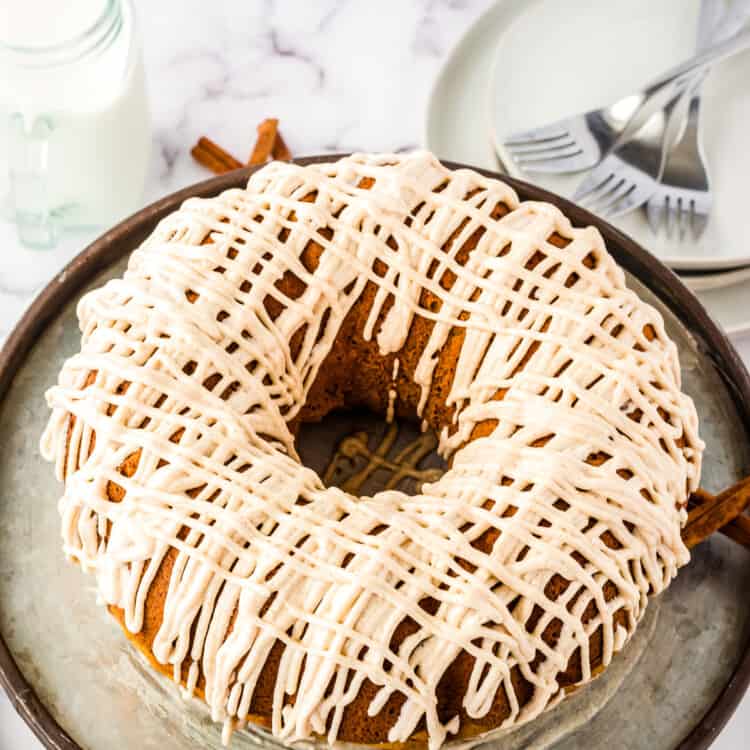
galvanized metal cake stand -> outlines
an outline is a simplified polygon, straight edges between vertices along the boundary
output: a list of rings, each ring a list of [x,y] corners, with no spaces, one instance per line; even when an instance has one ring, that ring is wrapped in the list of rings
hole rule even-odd
[[[92,581],[62,559],[56,502],[61,490],[37,448],[48,413],[43,393],[53,382],[64,359],[75,352],[80,344],[74,305],[84,290],[121,273],[128,254],[150,233],[158,221],[190,196],[212,196],[223,190],[244,185],[251,170],[239,170],[180,191],[148,207],[97,239],[49,284],[26,313],[0,355],[0,679],[18,711],[47,748],[71,750],[117,748],[168,750],[189,747],[220,747],[220,734],[201,705],[183,703],[174,688],[144,666],[96,599]],[[750,554],[718,534],[695,551],[693,558],[664,596],[652,602],[636,637],[601,678],[548,714],[520,730],[493,738],[487,743],[498,750],[521,748],[631,748],[700,750],[709,746],[737,705],[750,680]],[[584,210],[535,187],[504,177],[523,198],[556,202],[577,225],[594,224],[600,229],[612,254],[627,271],[630,284],[662,311],[670,334],[679,347],[685,388],[696,401],[707,446],[702,486],[716,492],[750,473],[750,378],[730,343],[676,276],[634,242]],[[374,418],[355,414],[334,417],[302,434],[300,451],[307,464],[322,472],[340,439],[354,431],[382,442],[385,428]],[[236,747],[270,746],[276,743],[262,733],[243,732],[235,737]],[[335,158],[327,156],[298,160],[303,164]],[[405,426],[396,443],[411,439]]]

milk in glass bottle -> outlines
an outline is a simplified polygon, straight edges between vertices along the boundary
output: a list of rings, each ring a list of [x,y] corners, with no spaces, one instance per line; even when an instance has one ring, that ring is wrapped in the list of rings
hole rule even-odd
[[[141,53],[137,35],[134,11],[130,0],[0,0],[0,200],[3,217],[16,222],[21,240],[32,247],[51,247],[64,227],[108,225],[137,209],[142,197],[151,141]]]

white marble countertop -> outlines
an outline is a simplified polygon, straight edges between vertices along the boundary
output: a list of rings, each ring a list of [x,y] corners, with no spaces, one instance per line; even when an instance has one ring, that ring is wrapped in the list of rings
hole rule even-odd
[[[359,150],[382,151],[405,150],[419,145],[429,88],[450,48],[490,0],[385,0],[375,3],[364,0],[265,0],[210,0],[136,0],[143,40],[154,131],[154,148],[144,203],[209,176],[188,154],[199,135],[207,135],[240,157],[248,153],[254,139],[256,124],[265,117],[278,116],[284,136],[295,155]],[[0,223],[0,343],[5,339],[31,300],[55,273],[100,232],[94,231],[70,233],[54,251],[29,251],[18,245],[13,226]],[[0,750],[37,750],[41,747],[0,690]],[[750,728],[750,700],[748,696],[714,746],[715,750],[738,750],[746,747]],[[750,363],[750,337],[737,343],[745,362]]]

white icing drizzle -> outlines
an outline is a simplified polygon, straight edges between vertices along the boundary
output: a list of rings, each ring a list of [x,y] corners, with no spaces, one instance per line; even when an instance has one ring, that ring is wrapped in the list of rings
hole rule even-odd
[[[388,391],[388,398],[386,416],[386,422],[390,424],[393,422],[395,411],[395,405],[397,396],[396,383],[400,365],[400,360],[397,356],[394,360],[391,379],[391,386]]]
[[[392,423],[394,418],[395,404],[397,396],[397,392],[395,388],[391,387],[388,391],[388,398],[386,416],[386,423]]]
[[[462,705],[469,717],[483,717],[503,689],[512,709],[505,726],[529,720],[564,697],[555,677],[580,648],[584,683],[590,679],[588,637],[602,627],[604,666],[632,633],[651,594],[659,594],[689,557],[680,537],[686,494],[697,486],[702,449],[693,402],[681,393],[678,356],[657,312],[631,292],[595,228],[575,229],[554,205],[519,201],[510,187],[467,170],[447,171],[427,152],[407,155],[355,155],[335,163],[306,167],[274,163],[252,176],[246,190],[231,190],[211,200],[190,199],[132,254],[126,275],[85,296],[79,304],[82,350],[66,362],[47,399],[54,411],[41,445],[66,485],[60,506],[65,553],[96,574],[102,599],[124,609],[128,629],[141,631],[146,595],[170,547],[177,550],[153,653],[179,677],[185,667],[189,692],[205,674],[207,703],[227,734],[247,717],[257,679],[277,638],[285,644],[273,697],[272,732],[286,742],[322,734],[335,742],[343,715],[366,679],[380,687],[368,710],[375,716],[395,692],[406,697],[387,739],[403,743],[424,719],[432,750],[460,729],[457,715],[444,724],[438,718],[436,687],[462,649],[476,658]],[[447,401],[456,407],[455,432],[440,435],[440,451],[453,462],[442,478],[411,497],[393,489],[362,499],[325,485],[297,460],[287,422],[298,412],[346,314],[369,280],[380,288],[364,333],[376,338],[383,356],[400,352],[416,313],[435,322],[414,376],[426,404],[438,355],[454,326],[466,331]],[[293,301],[273,286],[288,269],[304,282],[305,291]],[[533,687],[532,700],[520,706],[509,679],[514,666]],[[388,647],[394,630],[409,615],[420,627],[396,649]],[[314,274],[300,260],[311,238],[325,248]],[[480,228],[484,232],[464,266],[455,261],[456,250]],[[554,602],[543,591],[555,572],[571,582]],[[488,555],[471,543],[491,528],[502,532]],[[438,312],[420,308],[419,296],[426,288],[442,300]],[[561,622],[560,638],[550,647],[541,635],[555,617]],[[127,478],[117,468],[138,449],[138,470]],[[475,425],[498,420],[490,435],[470,440]],[[285,307],[274,321],[263,304],[269,294]],[[289,338],[306,325],[301,350],[292,358]],[[126,490],[121,503],[107,500],[110,480]],[[513,210],[498,221],[489,216],[499,200]],[[563,250],[546,241],[555,231],[571,241]],[[536,604],[544,612],[530,633],[525,625]],[[457,276],[448,292],[438,282],[447,269]],[[439,602],[433,615],[417,604],[428,596]],[[586,458],[601,451],[612,458],[595,467]],[[627,628],[614,628],[614,612],[627,612]],[[611,550],[599,538],[607,530],[621,545]],[[583,626],[580,616],[592,601],[597,613]],[[618,595],[605,602],[604,582],[613,582]],[[378,328],[379,315],[389,295],[394,301]],[[378,258],[388,268],[381,278],[372,268]],[[358,187],[363,177],[376,180],[370,191]],[[528,269],[537,250],[544,259]],[[212,390],[202,384],[217,372]],[[330,241],[317,230],[331,228]]]

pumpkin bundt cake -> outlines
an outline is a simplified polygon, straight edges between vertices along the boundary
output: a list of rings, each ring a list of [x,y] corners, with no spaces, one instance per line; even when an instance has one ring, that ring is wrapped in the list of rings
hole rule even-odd
[[[595,228],[575,228],[553,204],[519,201],[511,187],[468,170],[449,171],[428,153],[356,156],[313,166],[273,163],[252,175],[246,188],[183,203],[131,257],[124,276],[85,296],[79,304],[82,350],[66,362],[47,399],[54,410],[42,446],[66,486],[60,505],[65,554],[96,576],[100,595],[135,645],[161,670],[206,701],[227,735],[250,720],[285,741],[322,737],[329,742],[441,744],[532,719],[603,670],[637,627],[651,596],[661,593],[689,557],[680,535],[688,493],[697,487],[702,449],[693,402],[681,392],[678,355],[658,313],[630,290]],[[319,420],[333,409],[357,406],[416,420],[435,431],[450,468],[417,496],[391,490],[361,498],[328,486],[298,459],[294,439],[300,422]]]

